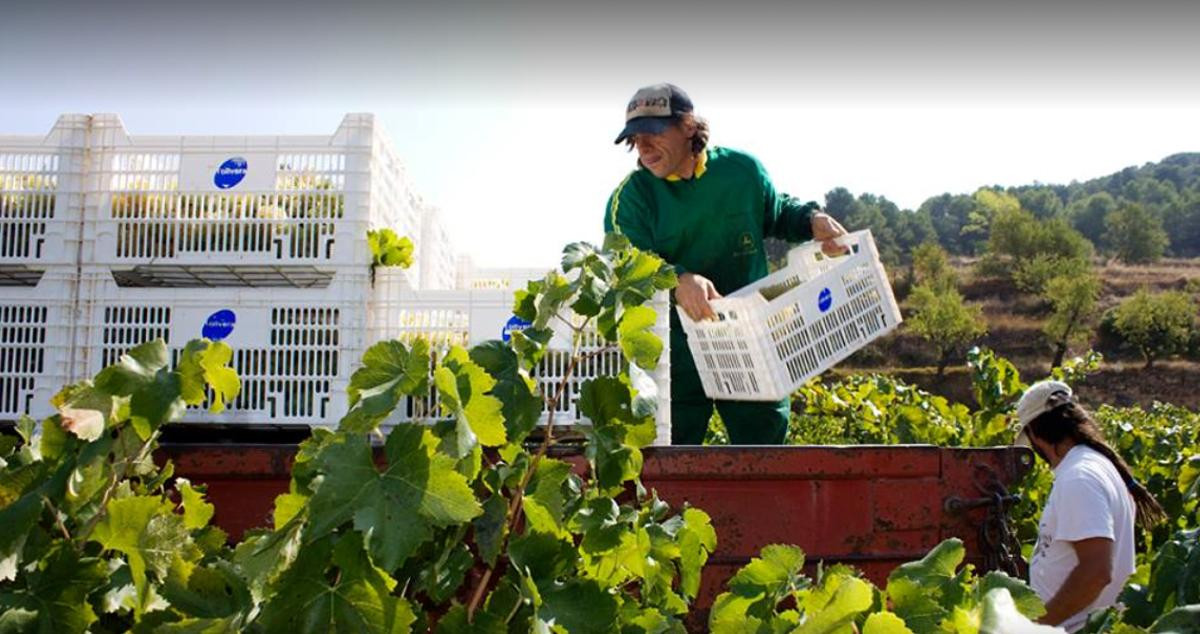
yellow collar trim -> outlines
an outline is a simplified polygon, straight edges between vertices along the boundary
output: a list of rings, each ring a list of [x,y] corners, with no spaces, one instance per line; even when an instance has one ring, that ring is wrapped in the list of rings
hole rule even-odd
[[[706,172],[707,154],[707,148],[697,155],[692,178],[693,179],[698,179]],[[671,174],[666,177],[666,181],[678,181],[683,180],[682,177],[677,174]]]

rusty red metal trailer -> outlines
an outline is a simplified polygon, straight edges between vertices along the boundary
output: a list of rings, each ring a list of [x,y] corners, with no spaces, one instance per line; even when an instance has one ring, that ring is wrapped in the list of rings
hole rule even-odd
[[[965,541],[969,562],[986,569],[988,547],[980,541],[980,527],[987,519],[988,507],[1002,503],[1003,487],[1012,488],[1033,465],[1033,454],[1024,448],[955,449],[913,444],[909,446],[660,447],[646,448],[642,482],[673,505],[689,503],[711,514],[719,544],[704,572],[696,612],[704,613],[729,577],[769,543],[797,544],[806,552],[808,564],[841,562],[856,566],[878,585],[884,583],[889,572],[898,564],[919,558],[943,539],[957,536]],[[287,491],[296,444],[200,444],[164,442],[157,457],[175,462],[175,474],[208,485],[208,499],[217,507],[213,521],[237,539],[246,529],[268,526],[274,497]]]

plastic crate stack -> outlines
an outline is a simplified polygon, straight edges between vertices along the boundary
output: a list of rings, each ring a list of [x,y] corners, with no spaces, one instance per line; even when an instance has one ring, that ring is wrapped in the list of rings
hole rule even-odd
[[[523,287],[527,280],[544,278],[548,269],[480,269],[489,285],[477,288],[451,290],[431,289],[413,290],[390,270],[377,270],[368,309],[368,337],[372,342],[393,339],[409,341],[420,336],[430,342],[437,350],[456,345],[465,347],[496,339],[508,341],[512,331],[529,326],[513,315],[514,290]],[[618,347],[606,344],[593,331],[584,333],[579,352],[588,356],[566,381],[567,398],[561,399],[554,411],[555,425],[574,425],[585,421],[576,408],[583,381],[601,376],[613,376],[626,368],[626,362]],[[657,393],[656,444],[670,444],[669,300],[664,291],[650,303],[659,316],[654,331],[665,344],[659,365],[651,376]],[[555,335],[542,362],[531,374],[544,394],[551,394],[561,384],[570,361],[571,331],[563,321],[554,320]],[[427,399],[409,399],[388,422],[426,419],[437,415],[439,406],[435,394],[431,393]],[[552,412],[544,409],[540,424],[546,424]],[[506,280],[502,289],[494,279]],[[508,273],[494,277],[499,270]]]
[[[47,136],[0,136],[0,421],[14,421],[25,415],[41,418],[53,412],[48,400],[73,377],[71,368],[74,314],[82,212],[82,179],[85,162],[87,116],[67,115],[60,117]]]
[[[368,230],[387,227],[401,235],[418,236],[421,222],[399,160],[370,114],[347,115],[332,136],[130,136],[116,115],[95,115],[91,119],[80,280],[79,374],[92,375],[140,342],[162,336],[175,354],[190,340],[201,336],[225,341],[234,349],[234,364],[242,380],[242,392],[224,413],[215,416],[197,407],[184,420],[211,423],[335,425],[346,408],[346,385],[367,344],[365,331],[371,255],[367,240]],[[406,285],[417,285],[417,269],[395,273]]]

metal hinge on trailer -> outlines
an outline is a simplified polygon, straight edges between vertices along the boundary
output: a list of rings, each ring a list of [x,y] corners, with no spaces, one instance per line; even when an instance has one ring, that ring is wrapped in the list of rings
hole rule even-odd
[[[976,508],[986,508],[985,520],[979,525],[979,542],[984,560],[984,569],[1001,571],[1015,578],[1023,578],[1023,561],[1020,544],[1010,525],[1009,510],[1021,500],[1020,494],[1010,494],[993,468],[986,464],[975,463],[973,474],[974,484],[981,496],[973,498],[949,497],[944,500],[944,509],[946,513],[959,514]]]

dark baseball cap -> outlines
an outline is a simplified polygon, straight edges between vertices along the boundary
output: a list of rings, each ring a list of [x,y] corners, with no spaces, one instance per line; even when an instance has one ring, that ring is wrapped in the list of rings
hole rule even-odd
[[[677,86],[667,83],[660,83],[639,89],[627,105],[625,118],[626,125],[614,143],[618,143],[638,133],[659,134],[666,130],[669,125],[678,119],[679,115],[693,111],[693,103],[686,93]]]

